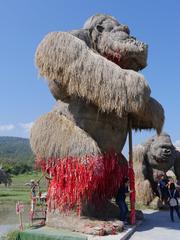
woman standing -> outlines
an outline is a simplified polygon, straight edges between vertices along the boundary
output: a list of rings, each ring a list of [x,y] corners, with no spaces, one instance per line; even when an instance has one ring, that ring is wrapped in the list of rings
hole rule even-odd
[[[179,193],[175,186],[174,182],[170,182],[168,186],[168,194],[169,196],[168,201],[170,209],[170,217],[172,222],[174,222],[174,215],[173,213],[175,208],[178,217],[179,217],[180,220],[180,216],[179,205],[178,201]]]

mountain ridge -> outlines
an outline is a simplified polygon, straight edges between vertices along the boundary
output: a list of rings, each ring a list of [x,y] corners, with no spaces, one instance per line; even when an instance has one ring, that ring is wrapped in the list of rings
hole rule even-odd
[[[30,145],[29,140],[28,138],[24,138],[11,136],[0,136],[0,163],[5,163],[3,162],[10,163],[18,163],[16,162],[22,163],[20,162],[24,163],[33,164],[34,162],[34,155],[32,151]]]

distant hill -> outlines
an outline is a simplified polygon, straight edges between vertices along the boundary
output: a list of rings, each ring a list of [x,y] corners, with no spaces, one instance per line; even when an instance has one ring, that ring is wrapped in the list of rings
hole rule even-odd
[[[31,164],[29,165],[34,164],[34,156],[31,149],[29,141],[29,139],[22,138],[18,137],[0,137],[0,163],[5,163],[3,162],[10,163],[21,163]]]

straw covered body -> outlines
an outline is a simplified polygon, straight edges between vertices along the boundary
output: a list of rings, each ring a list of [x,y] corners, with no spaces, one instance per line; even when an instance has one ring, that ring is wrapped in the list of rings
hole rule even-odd
[[[86,101],[95,104],[100,110],[108,113],[114,111],[116,112],[119,117],[125,116],[130,112],[138,114],[138,112],[143,111],[147,102],[148,102],[150,94],[150,88],[142,75],[134,71],[122,69],[114,63],[110,61],[88,48],[88,46],[82,41],[69,33],[55,32],[47,35],[38,48],[36,54],[36,64],[38,67],[40,73],[43,77],[47,78],[49,82],[55,80],[56,84],[65,87],[67,96],[75,95],[86,99]],[[59,92],[58,98],[61,99],[61,92]]]
[[[155,136],[147,140],[144,144],[136,146],[133,151],[134,161],[134,166],[136,182],[136,190],[137,202],[142,203],[148,205],[153,199],[155,195],[159,196],[157,188],[158,181],[160,180],[161,176],[165,174],[168,170],[174,167],[177,180],[180,180],[179,177],[180,168],[177,167],[176,163],[180,164],[178,151],[174,147],[172,143],[169,135],[165,133],[161,133],[159,136]]]
[[[40,117],[35,123],[31,131],[31,136],[30,140],[32,148],[39,161],[46,165],[41,165],[44,170],[53,172],[53,177],[48,194],[50,203],[54,202],[57,208],[62,202],[64,207],[69,209],[75,206],[86,208],[89,203],[89,199],[96,195],[98,199],[107,200],[116,194],[118,189],[127,173],[127,163],[118,160],[126,140],[128,129],[128,119],[131,118],[133,129],[156,129],[160,134],[164,120],[164,110],[158,102],[150,96],[151,91],[145,78],[138,71],[147,66],[147,45],[131,36],[129,28],[125,25],[119,23],[114,17],[103,14],[96,14],[87,20],[83,28],[69,32],[54,32],[47,34],[36,50],[35,62],[41,76],[47,79],[49,88],[57,102],[55,106],[51,112]],[[75,174],[77,181],[67,181]],[[58,185],[64,192],[58,191],[54,192]],[[72,193],[73,199],[69,205],[65,203],[71,198]],[[111,189],[111,195],[108,194],[107,189]],[[84,178],[88,181],[78,181]],[[90,196],[86,196],[87,192]]]

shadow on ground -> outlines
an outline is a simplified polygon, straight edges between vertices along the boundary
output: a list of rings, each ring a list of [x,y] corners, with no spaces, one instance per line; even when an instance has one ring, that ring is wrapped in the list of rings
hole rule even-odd
[[[168,210],[163,210],[157,211],[148,210],[144,211],[144,219],[142,223],[136,230],[137,231],[147,231],[154,228],[164,228],[169,229],[180,230],[180,221],[177,216],[175,211],[174,214],[174,218],[175,222],[172,222],[170,218],[170,214]]]

